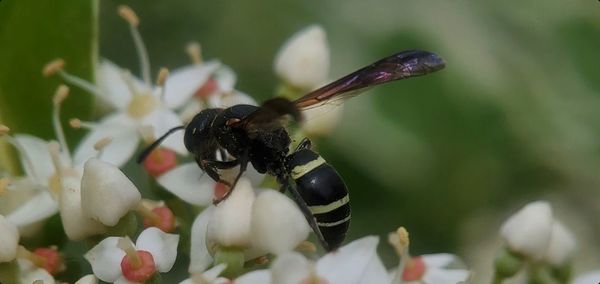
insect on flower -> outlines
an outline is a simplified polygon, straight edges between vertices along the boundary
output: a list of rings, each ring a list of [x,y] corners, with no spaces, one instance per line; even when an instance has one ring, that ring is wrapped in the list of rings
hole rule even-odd
[[[211,108],[200,111],[187,125],[173,128],[145,149],[138,158],[138,162],[142,162],[166,137],[178,130],[185,130],[184,143],[188,151],[192,153],[199,167],[215,181],[230,185],[231,191],[216,203],[226,199],[249,163],[259,172],[274,175],[282,186],[281,191],[290,191],[325,250],[334,250],[342,243],[349,225],[350,217],[350,209],[348,191],[341,176],[321,156],[311,149],[311,143],[306,137],[293,152],[289,154],[291,139],[283,125],[282,118],[288,115],[298,122],[302,121],[302,111],[347,99],[364,91],[369,87],[389,82],[428,74],[443,69],[446,64],[442,58],[431,52],[416,50],[408,50],[386,57],[305,95],[294,101],[279,97],[268,100],[260,106],[245,105],[241,104],[226,108]],[[240,166],[239,172],[232,183],[221,178],[218,170],[229,169]]]

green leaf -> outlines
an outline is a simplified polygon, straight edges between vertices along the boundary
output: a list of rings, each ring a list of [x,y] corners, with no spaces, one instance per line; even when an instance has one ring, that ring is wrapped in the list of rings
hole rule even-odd
[[[51,124],[52,97],[61,80],[57,77],[47,78],[43,77],[41,71],[45,64],[58,57],[63,58],[67,62],[66,70],[89,81],[93,78],[97,52],[97,1],[57,0],[50,1],[28,0],[5,0],[0,2],[0,75],[0,122],[9,126],[12,133],[28,133],[46,139],[56,139]],[[63,124],[71,117],[87,118],[91,115],[93,101],[90,95],[80,90],[72,89],[71,94],[64,104],[62,111]],[[14,158],[7,158],[8,148],[5,144],[0,150],[0,163],[14,171]],[[81,134],[65,127],[69,141],[73,144]]]

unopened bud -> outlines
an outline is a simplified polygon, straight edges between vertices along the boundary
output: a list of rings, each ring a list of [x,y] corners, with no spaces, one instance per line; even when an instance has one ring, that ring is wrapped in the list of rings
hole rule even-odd
[[[131,25],[135,27],[139,26],[139,19],[134,11],[128,6],[124,5],[120,5],[118,8],[118,14],[124,19]]]
[[[53,98],[53,104],[55,105],[59,105],[66,99],[69,94],[69,87],[61,84],[57,89]]]
[[[201,46],[199,43],[195,42],[190,42],[186,47],[186,51],[194,64],[201,64],[202,62],[201,50]]]
[[[168,69],[163,67],[164,68],[161,68],[158,75],[156,84],[159,86],[164,86],[165,82],[167,79],[169,75],[169,71]]]
[[[45,65],[42,71],[43,76],[48,77],[53,75],[64,68],[65,64],[65,60],[61,58],[57,58],[50,62]]]

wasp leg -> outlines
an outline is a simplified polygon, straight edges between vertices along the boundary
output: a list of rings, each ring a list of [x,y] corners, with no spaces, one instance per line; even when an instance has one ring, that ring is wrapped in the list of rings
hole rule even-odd
[[[198,165],[216,182],[222,183],[231,187],[231,183],[221,178],[217,170],[218,169],[229,169],[234,167],[238,165],[238,160],[225,161],[203,160],[197,160]]]
[[[303,198],[301,197],[296,188],[295,182],[291,181],[290,175],[285,175],[285,176],[277,178],[280,183],[285,189],[281,190],[283,193],[287,189],[290,193],[302,212],[311,228],[316,235],[323,248],[327,251],[331,250],[328,243],[325,240],[319,228],[316,220]]]
[[[213,200],[213,204],[217,204],[228,198],[234,189],[237,184],[238,181],[241,177],[243,173],[247,170],[247,166],[249,162],[249,157],[247,149],[243,154],[239,156],[237,160],[229,161],[224,163],[235,162],[235,166],[240,165],[240,168],[238,173],[234,181],[230,186],[230,190],[223,196],[221,198]]]

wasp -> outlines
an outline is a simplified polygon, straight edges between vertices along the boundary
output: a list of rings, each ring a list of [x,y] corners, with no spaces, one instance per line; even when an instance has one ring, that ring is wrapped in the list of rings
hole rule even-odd
[[[418,50],[409,50],[400,52],[384,58],[309,93],[293,101],[281,97],[277,97],[266,101],[260,106],[246,105],[237,105],[227,108],[211,108],[200,111],[186,126],[179,126],[170,130],[143,151],[138,158],[138,162],[142,161],[169,135],[175,131],[185,130],[184,143],[187,149],[193,156],[199,167],[214,180],[230,186],[230,190],[219,202],[226,198],[234,189],[237,181],[250,164],[260,173],[273,175],[281,185],[281,192],[289,191],[325,250],[331,251],[340,246],[345,237],[350,221],[350,207],[348,190],[341,176],[318,153],[311,149],[311,142],[306,138],[290,153],[291,139],[281,119],[290,115],[296,122],[301,122],[303,110],[347,99],[364,91],[370,87],[394,81],[428,74],[445,68],[445,61],[434,53]],[[232,183],[221,178],[219,170],[230,169],[237,166],[241,167]],[[230,159],[218,157],[227,157],[225,150]]]

